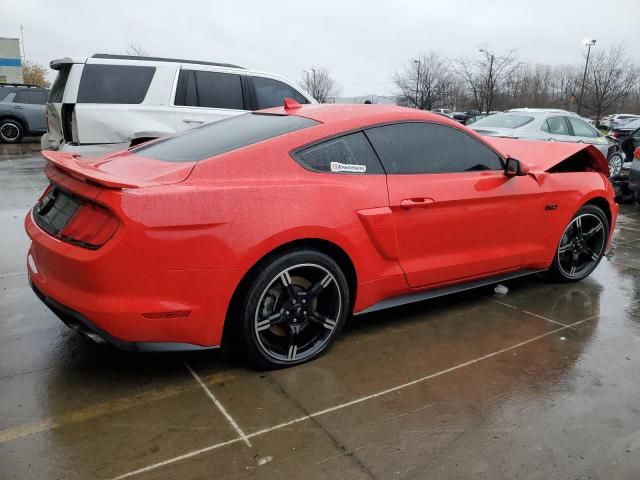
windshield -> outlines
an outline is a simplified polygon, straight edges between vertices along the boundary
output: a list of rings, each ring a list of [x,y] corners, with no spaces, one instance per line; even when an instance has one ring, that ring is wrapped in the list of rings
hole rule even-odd
[[[472,125],[475,127],[482,127],[505,128],[513,129],[521,127],[529,123],[534,120],[534,117],[514,114],[495,114],[479,120]]]

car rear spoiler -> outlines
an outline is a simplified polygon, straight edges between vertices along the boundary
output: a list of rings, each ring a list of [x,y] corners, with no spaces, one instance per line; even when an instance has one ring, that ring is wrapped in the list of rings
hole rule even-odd
[[[78,160],[79,155],[66,152],[43,150],[41,153],[45,159],[59,169],[72,176],[78,179],[98,184],[104,187],[115,189],[132,188],[140,187],[140,185],[125,182],[97,169],[90,162]]]

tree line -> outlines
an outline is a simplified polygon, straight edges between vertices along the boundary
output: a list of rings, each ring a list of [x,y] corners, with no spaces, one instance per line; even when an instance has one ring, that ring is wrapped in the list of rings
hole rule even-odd
[[[481,47],[478,56],[474,58],[462,57],[450,61],[433,51],[427,52],[408,60],[393,76],[393,81],[405,104],[422,109],[449,108],[459,110],[500,111],[518,107],[560,108],[577,112],[585,64],[570,64],[554,66],[528,63],[520,60],[514,50],[502,55],[496,55]],[[623,46],[617,46],[609,49],[592,51],[586,72],[580,114],[600,118],[607,113],[640,113],[640,67],[627,54]]]

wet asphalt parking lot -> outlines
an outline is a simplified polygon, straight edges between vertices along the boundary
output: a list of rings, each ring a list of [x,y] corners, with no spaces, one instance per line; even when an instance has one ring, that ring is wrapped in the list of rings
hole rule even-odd
[[[613,251],[586,282],[567,285],[549,284],[537,276],[508,282],[509,294],[497,298],[489,288],[364,316],[353,321],[330,352],[319,360],[291,369],[263,373],[247,369],[228,356],[215,351],[183,354],[132,354],[94,344],[66,327],[37,299],[28,286],[25,263],[28,240],[23,229],[23,218],[47,184],[36,144],[0,148],[0,479],[272,479],[451,479],[455,478],[508,479],[639,479],[640,470],[640,207],[622,206]]]

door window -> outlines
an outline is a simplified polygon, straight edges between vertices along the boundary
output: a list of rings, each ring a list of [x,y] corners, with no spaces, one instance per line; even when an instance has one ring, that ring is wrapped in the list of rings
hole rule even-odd
[[[567,118],[573,129],[574,135],[579,137],[596,138],[600,136],[597,131],[585,122],[579,119],[571,117],[567,117]]]
[[[372,174],[382,174],[384,171],[370,143],[362,132],[341,136],[304,149],[296,153],[294,157],[302,166],[310,170],[320,172]]]
[[[570,135],[569,127],[564,117],[559,116],[557,117],[551,117],[546,120],[543,124],[542,130],[543,130],[552,134],[561,135]]]
[[[262,109],[282,106],[285,98],[291,98],[302,104],[306,104],[310,102],[299,92],[292,87],[280,81],[262,77],[254,77],[252,78],[256,96],[256,109]]]
[[[217,72],[186,70],[181,70],[179,76],[174,104],[181,106],[194,106],[212,108],[218,108],[238,110],[245,110],[245,105],[242,88],[241,76],[237,74],[230,74]]]
[[[503,170],[502,160],[495,152],[469,134],[452,127],[431,123],[414,122],[381,126],[369,129],[366,132],[382,163],[387,174],[413,174]]]

